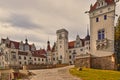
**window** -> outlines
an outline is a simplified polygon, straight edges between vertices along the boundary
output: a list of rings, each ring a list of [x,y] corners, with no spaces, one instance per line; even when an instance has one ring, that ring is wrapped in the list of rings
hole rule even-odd
[[[73,50],[73,52],[76,52],[76,50]]]
[[[40,61],[40,58],[38,58],[38,61]]]
[[[55,58],[53,58],[53,61],[55,61]]]
[[[71,55],[70,54],[69,59],[71,59]]]
[[[24,60],[26,60],[26,57],[24,57]]]
[[[99,18],[97,16],[96,21],[97,22],[99,22]]]
[[[12,54],[12,60],[16,59],[16,53],[15,52],[11,52]]]
[[[104,30],[102,30],[102,37],[101,35],[102,39],[106,38],[104,36],[104,33],[105,35]]]
[[[83,51],[83,49],[80,49],[80,51]]]
[[[19,56],[19,59],[21,59],[21,56]]]
[[[61,48],[62,48],[61,44],[60,47]]]
[[[24,62],[25,65],[28,63]]]
[[[103,5],[103,1],[101,4]]]
[[[21,64],[21,62],[18,63]]]
[[[41,60],[44,61],[44,59]]]
[[[88,49],[88,47],[85,48]]]
[[[13,55],[13,59],[16,59],[16,55]]]
[[[60,59],[62,59],[62,55],[61,54]]]
[[[101,40],[105,38],[105,31],[106,30],[102,29],[98,31],[98,40]]]
[[[31,58],[32,57],[28,58],[31,59]]]
[[[71,50],[68,52],[71,53]]]
[[[98,31],[98,40],[102,39],[101,38],[101,31]]]
[[[107,20],[107,15],[104,15],[104,20]]]
[[[33,59],[36,61],[36,58]]]

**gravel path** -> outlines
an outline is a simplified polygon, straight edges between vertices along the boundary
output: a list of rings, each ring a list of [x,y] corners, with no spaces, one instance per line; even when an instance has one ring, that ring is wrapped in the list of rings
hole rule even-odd
[[[59,68],[51,69],[37,70],[32,70],[29,72],[33,72],[35,75],[31,77],[31,79],[29,80],[82,80],[78,78],[73,76],[69,73],[69,69],[73,67],[74,66],[66,66],[68,67]]]

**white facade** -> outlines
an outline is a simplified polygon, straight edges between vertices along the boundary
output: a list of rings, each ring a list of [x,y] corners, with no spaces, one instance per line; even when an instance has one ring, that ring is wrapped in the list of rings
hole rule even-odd
[[[68,31],[64,29],[59,29],[61,30],[57,30],[57,39],[56,44],[55,42],[51,51],[52,60],[51,60],[53,64],[74,64],[74,63],[76,56],[80,55],[81,54],[89,54],[90,52],[90,40],[89,31],[87,35],[84,39],[81,39],[78,34],[75,41],[72,41],[68,42]],[[50,54],[50,50],[49,52],[46,53]],[[50,57],[48,56],[47,56],[48,58]]]
[[[96,5],[96,7],[91,6],[91,9],[89,14],[90,18],[90,32],[91,36],[90,43],[90,49],[91,47],[90,51],[92,55],[93,54],[97,56],[105,56],[110,55],[114,53],[114,26],[115,10],[115,3],[111,1],[107,0],[110,2],[108,2],[104,0],[97,0]]]
[[[57,32],[57,47],[58,59],[59,63],[68,63],[68,31],[64,30],[66,29],[60,29],[62,30],[57,30],[56,34]]]
[[[28,44],[27,39],[25,44],[21,41],[22,42],[18,42],[12,41],[7,38],[8,39],[1,39],[0,50],[0,67],[4,67],[2,68],[9,67],[16,67],[14,66],[22,67],[24,65],[39,64],[46,64],[46,58],[45,54],[46,56],[45,50],[41,49],[42,50],[36,50],[35,46],[33,43],[32,45]]]

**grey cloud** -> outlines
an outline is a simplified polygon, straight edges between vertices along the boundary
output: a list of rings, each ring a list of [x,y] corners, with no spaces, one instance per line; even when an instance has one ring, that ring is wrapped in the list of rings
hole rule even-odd
[[[14,27],[18,28],[22,28],[18,35],[14,36],[14,39],[23,40],[24,40],[25,36],[29,36],[22,33],[22,32],[25,28],[25,31],[23,32],[30,33],[30,37],[27,38],[32,42],[34,42],[38,45],[44,46],[43,45],[45,44],[46,46],[46,41],[48,40],[48,36],[52,44],[55,40],[56,42],[56,30],[63,28],[67,29],[69,32],[69,40],[74,40],[76,39],[76,35],[79,34],[81,38],[84,38],[86,36],[86,32],[87,24],[89,24],[89,15],[83,13],[87,10],[89,10],[90,5],[91,3],[94,4],[96,0],[0,0],[0,8],[4,9],[2,10],[4,11],[8,11],[8,13],[16,13],[8,17],[3,19],[2,17],[2,21],[9,23],[11,23]],[[6,16],[6,14],[1,15],[1,13],[0,12],[0,17],[2,16]],[[119,7],[120,9],[120,6],[117,7],[120,14]],[[6,28],[6,30],[8,29],[10,28]],[[3,36],[7,36],[7,33],[6,35]],[[13,32],[12,29],[11,32]],[[10,31],[8,34],[10,33],[11,35]],[[3,31],[6,32],[8,31]],[[0,19],[1,21],[1,17]],[[0,33],[1,35],[1,31]],[[21,15],[22,14],[24,15]],[[27,30],[28,29],[30,30]],[[33,29],[35,30],[32,30]]]
[[[27,29],[34,29],[42,27],[38,25],[33,22],[32,22],[31,18],[30,18],[26,15],[17,14],[13,14],[7,19],[3,20],[4,22],[9,23],[14,27],[22,28]]]

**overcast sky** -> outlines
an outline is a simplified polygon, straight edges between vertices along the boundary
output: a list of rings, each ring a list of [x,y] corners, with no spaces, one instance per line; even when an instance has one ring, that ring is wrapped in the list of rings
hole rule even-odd
[[[20,41],[24,41],[27,36],[28,39],[30,44],[31,43],[36,43],[34,44],[38,47],[36,48],[45,48],[47,44],[46,45],[48,38],[50,41],[52,45],[55,40],[56,42],[56,30],[63,28],[67,29],[69,32],[69,41],[74,40],[76,39],[76,35],[79,34],[80,37],[83,38],[86,36],[87,32],[86,31],[88,25],[89,27],[89,18],[88,14],[84,14],[84,12],[89,10],[89,6],[94,3],[95,3],[96,0],[0,0],[0,36],[1,38],[5,38],[8,36],[10,39]],[[119,2],[116,8],[117,8],[117,14],[120,14],[120,6],[120,2]]]

